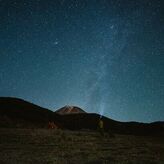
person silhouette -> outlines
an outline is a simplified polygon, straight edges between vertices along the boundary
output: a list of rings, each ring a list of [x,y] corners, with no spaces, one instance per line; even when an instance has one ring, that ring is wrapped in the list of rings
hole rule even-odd
[[[101,117],[99,119],[98,128],[101,135],[104,136],[104,123]]]

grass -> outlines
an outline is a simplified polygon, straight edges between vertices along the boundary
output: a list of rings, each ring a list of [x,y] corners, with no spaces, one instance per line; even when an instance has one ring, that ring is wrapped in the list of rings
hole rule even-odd
[[[37,163],[42,164],[72,164],[76,163],[81,164],[85,163],[89,164],[98,163],[102,164],[113,163],[164,163],[164,141],[162,137],[139,136],[121,135],[115,135],[115,137],[111,137],[107,134],[105,134],[105,137],[101,137],[99,133],[92,131],[76,131],[60,130],[38,129],[0,129],[0,163],[3,164]]]

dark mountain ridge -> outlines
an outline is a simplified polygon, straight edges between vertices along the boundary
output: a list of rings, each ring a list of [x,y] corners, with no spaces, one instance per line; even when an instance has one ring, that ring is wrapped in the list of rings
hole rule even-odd
[[[45,125],[49,119],[53,119],[53,112],[49,110],[36,105],[28,102],[21,99],[15,98],[5,97],[1,97],[0,100],[0,127],[23,127],[41,127]]]
[[[48,122],[51,121],[55,122],[55,123],[59,128],[73,130],[79,130],[84,129],[97,130],[98,121],[100,117],[100,115],[95,113],[87,113],[83,112],[79,113],[59,114],[50,110],[43,108],[34,104],[28,102],[21,99],[4,97],[0,97],[0,126],[1,128],[5,127],[12,128],[47,128]],[[145,135],[163,135],[164,133],[164,122],[145,123],[131,122],[121,122],[113,120],[104,116],[102,117],[104,124],[104,130],[107,132],[111,132],[121,134]]]

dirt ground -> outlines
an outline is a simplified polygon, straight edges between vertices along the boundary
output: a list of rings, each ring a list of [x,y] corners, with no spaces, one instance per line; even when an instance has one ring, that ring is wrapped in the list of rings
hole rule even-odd
[[[103,137],[97,132],[84,130],[82,131],[75,131],[47,129],[0,129],[0,164],[26,164],[30,163],[43,164],[90,164],[94,164],[122,163],[120,164],[129,163],[159,163],[164,164],[164,139],[161,137],[140,136],[124,135],[116,135],[112,137],[107,134]]]

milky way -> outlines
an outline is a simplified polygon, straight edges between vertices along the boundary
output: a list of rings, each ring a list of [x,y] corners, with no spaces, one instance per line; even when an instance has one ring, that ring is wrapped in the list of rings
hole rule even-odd
[[[11,1],[7,0],[0,0],[0,96],[17,97],[21,98],[52,110],[55,110],[65,105],[75,105],[80,107],[88,112],[99,113],[116,120],[125,121],[135,121],[150,122],[160,120],[164,120],[164,38],[164,5],[162,0],[138,0],[134,1],[122,0],[72,0],[68,1],[64,0],[15,0]]]

